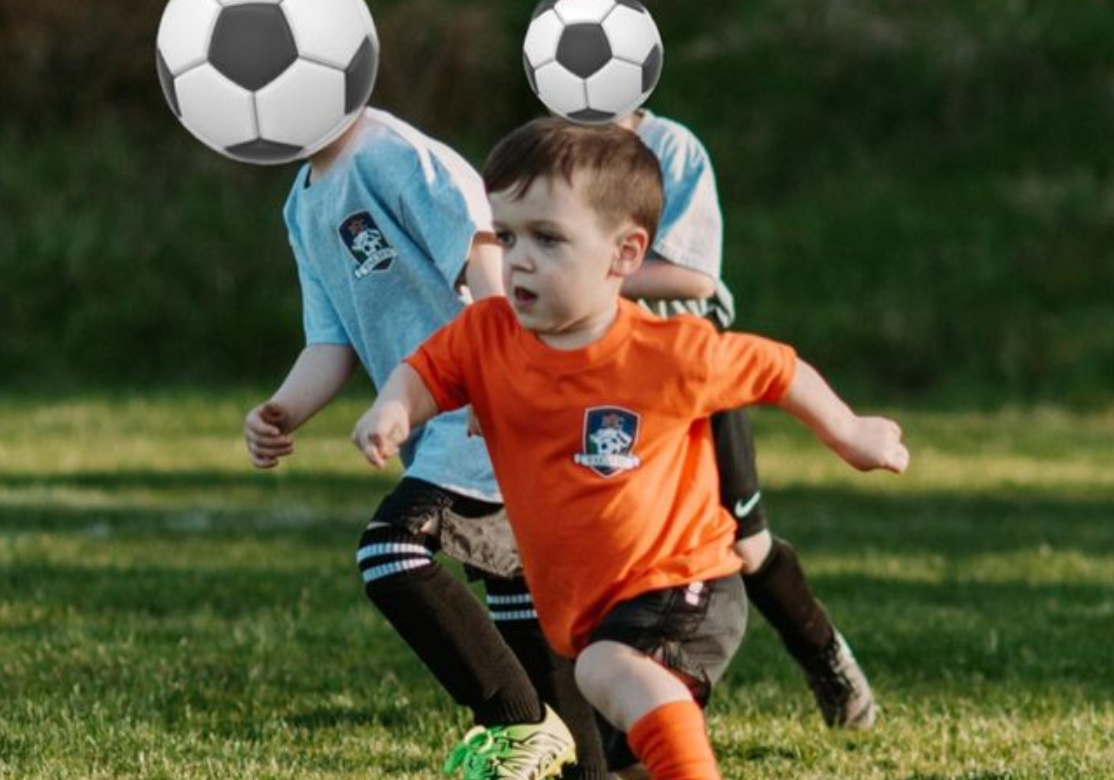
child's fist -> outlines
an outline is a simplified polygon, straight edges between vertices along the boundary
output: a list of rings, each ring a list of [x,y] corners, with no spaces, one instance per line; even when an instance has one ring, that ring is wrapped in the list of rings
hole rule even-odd
[[[289,415],[285,408],[276,402],[269,401],[260,406],[260,415],[263,421],[273,426],[283,432],[287,432],[289,428]]]
[[[290,427],[289,412],[283,407],[271,400],[254,408],[246,415],[244,423],[244,434],[246,446],[253,466],[262,469],[272,468],[278,464],[280,458],[293,453],[293,440],[288,434]]]
[[[382,406],[377,403],[358,420],[352,434],[352,441],[373,467],[380,469],[384,467],[389,459],[398,453],[401,444],[405,442],[409,434],[409,418],[405,411],[396,405],[389,404]]]
[[[851,435],[839,450],[839,454],[852,466],[861,470],[885,469],[898,474],[902,473],[909,467],[910,455],[902,440],[902,430],[896,422],[883,417],[857,417]]]

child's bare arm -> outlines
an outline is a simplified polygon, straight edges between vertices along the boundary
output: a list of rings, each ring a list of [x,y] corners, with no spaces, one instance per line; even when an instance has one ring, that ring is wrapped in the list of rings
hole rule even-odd
[[[293,440],[290,434],[331,401],[343,386],[356,363],[356,355],[351,347],[339,345],[310,345],[303,349],[280,388],[268,400],[249,411],[244,421],[244,437],[252,464],[258,468],[273,468],[279,459],[293,452]]]
[[[501,250],[493,235],[489,233],[478,233],[474,239],[464,272],[465,281],[474,301],[488,297],[504,295],[502,272],[502,255]]]
[[[901,441],[902,431],[894,421],[880,417],[861,417],[855,414],[829,386],[815,369],[807,363],[798,359],[794,379],[787,393],[778,405],[801,420],[830,448],[851,465],[859,470],[885,469],[897,473],[905,472],[909,462],[909,452]]]
[[[406,363],[401,363],[393,372],[372,406],[358,421],[352,433],[353,442],[371,464],[377,468],[384,467],[388,459],[397,453],[400,447],[407,439],[412,428],[420,426],[439,413],[435,401],[418,372]]]
[[[668,300],[701,299],[709,297],[716,292],[716,280],[708,274],[664,260],[646,259],[638,270],[624,277],[620,293],[628,299]]]
[[[351,346],[318,344],[304,347],[284,382],[271,398],[271,402],[278,404],[288,411],[291,430],[298,428],[329,403],[343,387],[357,363],[356,353]]]

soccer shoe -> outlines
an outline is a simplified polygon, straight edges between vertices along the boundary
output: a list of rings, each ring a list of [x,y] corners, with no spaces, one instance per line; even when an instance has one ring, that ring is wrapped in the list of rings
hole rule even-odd
[[[462,769],[464,780],[540,780],[559,777],[564,767],[575,762],[575,743],[568,729],[552,709],[545,706],[545,718],[541,723],[483,727],[478,726],[470,730],[450,755],[443,768],[446,776]]]
[[[871,688],[862,670],[843,636],[837,630],[833,640],[826,649],[808,663],[802,664],[809,684],[825,722],[829,727],[859,730],[868,730],[873,727],[877,713]]]

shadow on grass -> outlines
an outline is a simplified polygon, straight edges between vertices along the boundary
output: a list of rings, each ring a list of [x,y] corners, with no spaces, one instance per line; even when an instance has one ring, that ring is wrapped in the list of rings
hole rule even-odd
[[[993,688],[1007,688],[1012,695],[1036,694],[1053,689],[1087,700],[1107,700],[1114,687],[1114,671],[1107,661],[1108,645],[1102,638],[1109,627],[1110,589],[1090,584],[1027,585],[1023,583],[968,584],[963,586],[900,583],[884,577],[827,576],[815,582],[819,593],[855,593],[853,598],[825,599],[843,628],[852,637],[861,660],[876,680],[916,698],[937,698],[944,692],[962,699],[980,696]],[[27,561],[10,564],[0,576],[0,584],[11,613],[34,615],[23,620],[10,619],[4,629],[10,640],[51,634],[66,615],[76,614],[98,642],[124,641],[136,631],[153,643],[173,642],[187,634],[202,642],[216,641],[241,622],[259,620],[289,627],[290,641],[311,646],[328,640],[330,614],[365,606],[348,544],[326,544],[298,566],[290,561],[291,550],[283,544],[281,572],[267,567],[272,545],[261,545],[259,561],[219,568],[147,565],[136,567]],[[752,640],[745,644],[729,675],[729,684],[747,685],[767,675],[763,667],[779,652],[768,648],[757,654]],[[181,556],[213,554],[209,550],[192,553],[188,541],[178,544]]]
[[[1055,688],[1085,701],[1108,700],[1114,683],[1105,637],[1114,609],[1112,590],[1097,574],[1093,558],[1114,554],[1109,505],[1101,501],[1071,498],[1018,499],[1011,496],[867,495],[851,491],[795,489],[771,496],[774,529],[797,544],[805,563],[823,557],[811,581],[873,676],[883,686],[915,697],[952,695],[965,700],[1002,687],[1026,698]],[[8,533],[23,537],[0,571],[0,590],[13,618],[4,627],[8,637],[18,641],[66,630],[66,615],[78,614],[100,642],[112,643],[138,631],[158,642],[195,631],[217,635],[241,620],[299,612],[292,642],[323,643],[337,612],[364,601],[352,557],[364,517],[339,518],[328,510],[305,524],[269,523],[282,504],[268,501],[255,510],[233,509],[198,528],[173,523],[183,513],[112,507],[0,507],[0,544]],[[81,483],[107,491],[179,485],[207,498],[220,489],[257,485],[265,477],[202,471],[170,474],[143,472],[83,476]],[[284,478],[299,494],[349,492],[371,505],[392,483],[385,478],[299,474]],[[746,643],[729,676],[743,686],[763,675],[762,665],[783,654],[767,638]],[[325,709],[304,713],[306,727],[363,715]],[[29,480],[0,477],[0,485],[73,485],[70,479]],[[1058,556],[1069,551],[1087,564],[1081,571],[1054,566]],[[870,556],[884,556],[894,564],[892,575],[869,566]],[[995,570],[986,570],[986,555],[1015,554],[994,562]],[[1032,578],[1027,560],[1042,565],[1040,578]]]
[[[797,488],[764,492],[763,497],[772,530],[811,551],[836,555],[854,555],[868,548],[898,554],[934,554],[996,552],[1045,546],[1079,548],[1093,555],[1114,555],[1114,535],[1111,531],[1114,503],[1110,499],[1066,494],[1031,495],[1006,492],[974,495],[949,491],[885,494],[826,488]]]
[[[812,584],[855,649],[856,655],[874,682],[888,689],[898,688],[917,698],[937,700],[943,691],[961,698],[977,698],[995,689],[1034,694],[1056,690],[1062,695],[1070,691],[1081,699],[1108,702],[1114,690],[1114,670],[1108,662],[1109,644],[1103,637],[1108,633],[1114,604],[1110,588],[1099,584],[1032,584],[1016,581],[989,583],[907,583],[881,577],[831,575],[812,579]],[[729,680],[745,686],[769,675],[769,664],[794,677],[800,675],[757,612],[752,609],[747,637],[729,672]]]
[[[902,555],[994,552],[1045,547],[1080,549],[1091,555],[1114,555],[1114,536],[1109,527],[1114,508],[1110,499],[1069,495],[1036,495],[1008,493],[970,495],[956,492],[874,493],[851,489],[797,488],[765,492],[764,499],[773,532],[788,538],[808,554],[856,555],[867,549]],[[174,494],[178,507],[196,490],[198,506],[212,512],[216,502],[220,515],[268,517],[282,514],[289,506],[332,511],[338,503],[366,503],[370,511],[397,482],[397,475],[372,472],[365,474],[338,474],[331,472],[232,473],[216,470],[173,471],[133,470],[50,476],[0,475],[0,490],[42,489],[48,491],[48,498],[21,501],[17,510],[0,506],[0,530],[28,527],[37,531],[80,521],[83,514],[125,523],[137,515],[100,500],[96,509],[60,505],[49,497],[49,491],[75,488],[110,493],[133,491]],[[226,513],[218,508],[221,494],[258,497],[246,510],[240,500]],[[158,508],[145,511],[147,520],[156,517]],[[178,508],[166,511],[166,517],[182,513]]]
[[[84,471],[78,474],[42,476],[32,474],[0,475],[0,488],[24,489],[34,487],[54,488],[59,487],[97,488],[102,490],[159,489],[187,489],[210,490],[225,488],[294,487],[326,488],[356,493],[367,491],[370,487],[384,492],[398,481],[396,474],[373,471],[369,468],[366,474],[340,474],[330,471],[282,471],[260,472],[245,468],[241,473],[221,470],[138,470]]]
[[[0,501],[0,532],[86,531],[94,536],[204,534],[223,536],[242,534],[246,531],[298,533],[298,529],[333,523],[366,522],[382,498],[396,485],[397,476],[384,474],[342,475],[327,472],[258,474],[215,471],[177,471],[167,473],[141,470],[44,477],[0,475],[0,500],[8,490],[7,507]]]

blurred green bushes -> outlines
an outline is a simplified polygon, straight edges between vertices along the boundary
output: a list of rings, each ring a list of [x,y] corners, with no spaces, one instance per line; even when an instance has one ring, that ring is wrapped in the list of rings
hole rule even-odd
[[[1114,397],[1114,212],[1114,3],[1097,1],[943,0],[757,0],[741,3],[650,1],[666,43],[666,67],[650,107],[690,124],[704,139],[717,164],[728,226],[726,274],[739,299],[740,326],[788,340],[860,400],[998,402],[1049,398],[1099,404]],[[0,2],[0,378],[0,386],[39,389],[75,384],[166,382],[276,382],[301,342],[296,283],[279,213],[292,169],[256,169],[226,161],[191,139],[165,108],[153,69],[153,41],[162,4],[148,0]],[[371,4],[383,43],[381,75],[373,101],[456,145],[477,163],[498,135],[539,111],[521,73],[519,46],[531,3],[506,1],[399,0]]]

